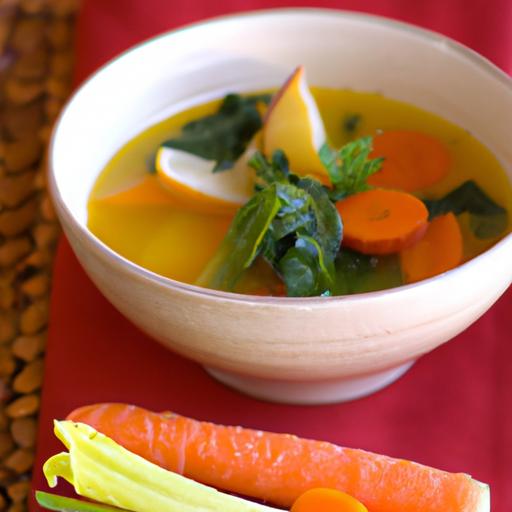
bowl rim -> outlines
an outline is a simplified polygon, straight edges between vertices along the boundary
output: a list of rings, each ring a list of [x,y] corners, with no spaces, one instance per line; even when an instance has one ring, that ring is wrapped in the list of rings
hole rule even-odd
[[[382,290],[345,295],[322,297],[291,297],[257,296],[210,289],[187,283],[160,275],[133,262],[112,249],[76,219],[61,196],[54,172],[54,153],[59,130],[69,108],[84,89],[101,74],[108,72],[109,68],[132,53],[160,40],[187,32],[221,24],[242,18],[297,16],[317,15],[347,19],[383,26],[423,39],[431,43],[441,44],[459,56],[468,60],[512,91],[512,78],[488,59],[465,45],[435,31],[384,16],[348,10],[318,7],[277,7],[279,8],[259,9],[221,15],[186,24],[150,37],[128,48],[107,61],[80,82],[67,101],[57,118],[53,128],[48,149],[48,187],[57,209],[63,217],[69,218],[73,227],[92,243],[95,251],[105,258],[113,260],[125,270],[137,274],[144,279],[155,282],[168,288],[173,288],[188,294],[227,301],[258,305],[314,306],[331,304],[335,302],[355,302],[392,295],[401,294],[423,287],[436,284],[446,276],[455,276],[469,271],[483,259],[488,259],[497,252],[509,248],[512,254],[512,231],[482,253],[450,270],[429,278],[416,282]]]

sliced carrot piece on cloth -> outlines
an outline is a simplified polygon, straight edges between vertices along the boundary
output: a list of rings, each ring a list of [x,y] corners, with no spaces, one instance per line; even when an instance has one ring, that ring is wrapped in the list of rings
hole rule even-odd
[[[297,498],[307,490],[318,487],[337,489],[353,496],[373,512],[489,512],[489,487],[474,480],[468,475],[450,473],[407,461],[318,441],[302,439],[292,435],[271,433],[198,421],[169,413],[156,414],[134,406],[119,404],[99,404],[76,409],[67,419],[88,424],[129,450],[163,467],[217,488],[268,501],[282,507],[291,507]]]
[[[344,231],[342,244],[363,254],[380,255],[396,253],[413,244],[423,236],[428,226],[428,211],[423,202],[414,196],[404,192],[381,189],[375,189],[358,193],[338,202],[336,206],[343,223]]]
[[[351,496],[341,491],[327,488],[314,488],[307,491],[296,500],[291,508],[291,512],[368,512],[368,509],[360,502]]]
[[[452,212],[435,218],[431,221],[423,238],[413,246],[402,251],[400,255],[403,276],[406,283],[413,283],[439,274],[454,268],[461,264],[463,257],[463,240],[458,221]]]
[[[445,145],[435,138],[423,133],[412,131],[388,131],[374,137],[371,158],[383,157],[384,161],[379,171],[369,177],[368,182],[372,186],[398,189],[410,192],[418,191],[436,183],[445,177],[449,170],[451,161],[450,155]]]

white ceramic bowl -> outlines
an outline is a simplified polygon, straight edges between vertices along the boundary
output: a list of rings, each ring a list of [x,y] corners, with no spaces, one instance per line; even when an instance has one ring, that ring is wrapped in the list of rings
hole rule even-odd
[[[512,235],[508,235],[492,249],[454,270],[423,282],[381,292],[334,298],[262,298],[212,291],[170,280],[139,267],[110,250],[87,229],[86,200],[97,176],[117,149],[147,126],[189,106],[234,91],[248,91],[278,86],[299,62],[305,65],[311,85],[381,92],[387,96],[409,102],[440,115],[471,131],[497,155],[512,178],[512,145],[509,140],[512,123],[512,87],[510,79],[483,58],[445,37],[407,25],[376,17],[328,10],[303,9],[267,11],[221,18],[168,33],[137,46],[102,68],[79,89],[63,112],[55,130],[50,151],[50,183],[59,217],[73,248],[87,273],[110,301],[138,327],[173,350],[206,366],[213,376],[238,389],[265,399],[299,403],[317,403],[351,399],[375,391],[401,375],[415,359],[460,333],[490,307],[512,281]]]

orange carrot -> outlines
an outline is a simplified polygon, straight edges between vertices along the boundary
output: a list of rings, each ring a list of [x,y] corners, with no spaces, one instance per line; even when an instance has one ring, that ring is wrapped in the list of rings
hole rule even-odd
[[[360,502],[351,496],[341,491],[327,488],[315,488],[307,491],[300,496],[294,503],[290,512],[368,512],[367,508]]]
[[[401,251],[401,264],[405,282],[410,283],[431,277],[456,267],[463,261],[463,241],[461,231],[457,219],[453,213],[450,213],[437,217],[431,221],[423,238],[413,246]]]
[[[467,512],[481,510],[477,506],[488,498],[488,489],[465,474],[452,474],[407,461],[395,459],[355,449],[344,448],[330,443],[303,439],[290,435],[269,433],[237,427],[221,426],[206,422],[200,422],[170,413],[156,414],[134,406],[119,404],[98,404],[77,409],[69,415],[68,419],[88,424],[134,453],[165,468],[218,488],[268,501],[284,507],[290,507],[300,495],[311,488],[324,487],[343,491],[359,500],[372,512]]]
[[[261,286],[257,288],[246,290],[243,292],[250,295],[259,296],[267,296],[282,297],[286,297],[286,289],[284,284],[279,283],[272,287],[266,286]]]
[[[374,189],[352,195],[336,204],[342,220],[344,231],[342,245],[366,254],[382,255],[396,253],[418,241],[424,234],[428,225],[428,211],[423,202],[410,194],[403,192],[380,189]]]
[[[375,186],[400,189],[409,192],[417,191],[430,186],[438,182],[448,173],[450,165],[450,156],[446,147],[438,140],[423,133],[412,131],[388,131],[374,137],[371,158],[383,157],[384,161],[380,170],[368,179],[369,184]]]
[[[114,205],[172,205],[176,203],[171,195],[159,182],[155,176],[147,175],[133,186],[114,193],[92,199]]]

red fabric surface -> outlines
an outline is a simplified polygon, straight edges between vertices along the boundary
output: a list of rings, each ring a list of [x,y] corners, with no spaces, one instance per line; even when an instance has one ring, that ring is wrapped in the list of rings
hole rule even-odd
[[[205,374],[200,367],[169,352],[138,331],[104,299],[84,274],[64,240],[56,260],[45,378],[33,488],[47,489],[41,471],[42,461],[62,448],[52,435],[51,419],[62,418],[74,407],[100,401],[125,401],[156,410],[169,409],[201,419],[302,435],[406,458],[452,471],[465,471],[492,485],[493,512],[512,511],[512,399],[511,290],[480,320],[456,339],[424,357],[400,380],[381,392],[357,401],[337,405],[314,407],[284,406],[266,403],[245,397],[220,385]],[[161,31],[209,16],[242,10],[276,6],[305,5],[305,2],[223,0],[194,2],[159,0],[88,0],[79,20],[77,83],[107,60],[130,45]],[[412,2],[408,0],[339,0],[313,3],[317,5],[366,11],[410,21],[447,34],[473,47],[505,69],[512,69],[512,4],[507,0],[442,0],[426,2]],[[61,483],[59,493],[67,487]]]

